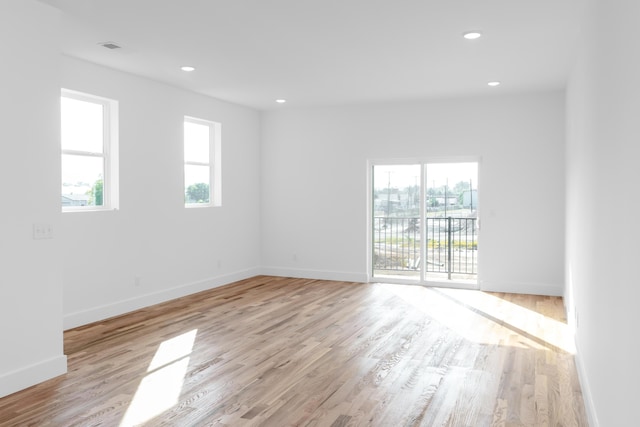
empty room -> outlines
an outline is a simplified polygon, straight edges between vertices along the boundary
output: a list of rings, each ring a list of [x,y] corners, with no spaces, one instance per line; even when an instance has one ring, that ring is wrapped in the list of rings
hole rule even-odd
[[[630,426],[638,423],[634,407],[640,375],[636,346],[640,293],[632,268],[640,257],[637,221],[640,141],[640,46],[635,33],[640,4],[627,0],[512,1],[360,0],[1,0],[0,9],[3,66],[0,70],[0,188],[4,205],[0,217],[0,426]]]

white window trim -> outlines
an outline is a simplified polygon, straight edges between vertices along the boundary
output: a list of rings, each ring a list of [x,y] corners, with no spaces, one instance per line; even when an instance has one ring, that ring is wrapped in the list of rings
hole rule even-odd
[[[99,153],[77,150],[69,150],[61,149],[61,155],[78,155],[90,157],[100,157],[104,159],[103,196],[103,206],[62,206],[62,212],[110,211],[119,209],[119,147],[118,130],[119,126],[118,121],[118,102],[113,100],[81,92],[65,89],[61,89],[61,97],[71,98],[77,100],[103,105],[103,152]]]
[[[191,123],[208,126],[209,128],[209,163],[201,162],[187,161],[183,158],[183,168],[188,165],[205,166],[209,166],[209,188],[210,194],[208,203],[188,203],[184,201],[185,208],[195,208],[218,207],[222,206],[222,190],[221,179],[222,175],[221,168],[222,164],[221,159],[221,123],[202,119],[189,116],[185,116],[182,123]],[[187,184],[184,181],[184,169],[183,171],[183,193]],[[184,131],[183,134],[183,146],[185,142],[184,139]]]

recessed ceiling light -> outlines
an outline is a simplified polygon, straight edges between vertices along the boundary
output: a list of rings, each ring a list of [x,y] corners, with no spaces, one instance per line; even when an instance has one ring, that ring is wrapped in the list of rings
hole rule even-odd
[[[287,102],[285,99],[276,99],[276,101],[274,102],[281,104],[283,104]]]
[[[494,87],[498,86],[502,83],[499,81],[491,81],[487,83],[489,86]]]
[[[474,40],[480,38],[482,35],[482,33],[478,31],[471,31],[463,33],[463,37],[466,39],[470,40]]]
[[[182,70],[186,72],[190,72],[195,70],[195,68],[191,66],[182,66],[181,69]]]

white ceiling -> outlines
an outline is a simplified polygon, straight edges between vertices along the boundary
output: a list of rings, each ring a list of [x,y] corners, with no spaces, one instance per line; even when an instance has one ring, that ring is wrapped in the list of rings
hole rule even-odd
[[[61,51],[65,54],[261,110],[292,107],[342,104],[541,90],[564,87],[579,36],[582,0],[40,0],[63,11]],[[475,41],[466,41],[461,34],[469,30],[481,30],[485,36]],[[109,50],[98,44],[109,41],[120,45],[123,49]],[[187,74],[179,69],[184,65],[193,65],[197,70]],[[500,80],[503,84],[495,89],[486,86],[490,80]],[[277,98],[288,99],[287,105],[275,104]]]

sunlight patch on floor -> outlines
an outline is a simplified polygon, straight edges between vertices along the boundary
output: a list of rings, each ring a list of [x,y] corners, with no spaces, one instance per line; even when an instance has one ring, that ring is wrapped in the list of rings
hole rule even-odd
[[[383,288],[392,292],[406,303],[422,312],[455,332],[469,341],[485,344],[513,346],[524,348],[556,348],[571,354],[576,352],[570,328],[566,323],[485,292],[442,288],[428,288],[420,286],[382,284]]]
[[[556,347],[568,353],[575,354],[575,348],[573,336],[571,329],[567,323],[546,315],[538,311],[527,308],[486,292],[470,292],[453,289],[441,289],[440,291],[461,303],[480,313],[490,319],[497,319],[505,324],[504,328],[510,329],[512,333],[519,333],[524,337],[530,337],[537,340],[541,343]]]
[[[155,354],[147,370],[148,374],[143,378],[119,427],[126,427],[140,425],[174,406],[178,401],[182,388],[185,374],[188,368],[191,354],[197,333],[197,329],[188,332],[162,342]]]

